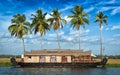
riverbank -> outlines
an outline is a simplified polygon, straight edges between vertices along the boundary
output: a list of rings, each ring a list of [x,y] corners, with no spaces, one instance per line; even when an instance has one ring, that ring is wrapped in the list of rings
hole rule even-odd
[[[0,67],[3,66],[11,66],[12,64],[10,62],[10,58],[0,58]],[[20,58],[17,58],[17,61],[20,61]]]
[[[120,59],[109,59],[106,65],[106,67],[120,67]],[[12,64],[10,62],[10,58],[0,58],[0,66],[11,66]],[[17,61],[20,61],[20,58],[17,58]]]
[[[107,61],[106,67],[120,67],[120,59],[108,59],[108,63]]]

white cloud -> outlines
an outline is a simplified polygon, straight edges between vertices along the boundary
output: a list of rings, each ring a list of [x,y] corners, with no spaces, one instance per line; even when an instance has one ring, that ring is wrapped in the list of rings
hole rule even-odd
[[[100,39],[99,38],[98,36],[85,36],[87,37],[82,37],[84,38],[80,39],[86,42],[96,42]]]
[[[107,30],[109,30],[109,28],[104,29]]]
[[[120,45],[120,40],[114,39],[109,39],[107,44],[114,45]]]
[[[63,18],[68,22],[72,19],[67,17],[69,16],[64,16]]]
[[[118,26],[114,26],[110,29],[113,30],[119,30],[120,29],[120,25],[116,25]]]
[[[0,31],[8,31],[8,28],[11,24],[11,17],[13,16],[6,16],[0,15],[0,20],[1,18],[0,23]]]
[[[53,38],[57,37],[56,36],[56,34],[54,33],[50,33],[52,34],[48,34],[47,36]]]
[[[80,30],[80,33],[81,35],[89,33],[91,31],[88,29],[86,30]],[[76,30],[71,29],[69,34],[72,35],[78,34],[78,31]]]
[[[67,40],[69,41],[73,41],[75,39],[71,37],[68,37]]]
[[[63,12],[69,9],[73,8],[73,6],[69,6],[71,5],[67,6],[64,8],[59,11],[62,12]]]
[[[85,29],[85,33],[89,33],[90,31],[88,28],[86,31]]]
[[[116,7],[116,8],[112,10],[111,14],[114,15],[118,13],[120,13],[120,7]]]
[[[98,5],[105,4],[112,4],[116,2],[115,0],[103,1],[105,0],[101,1],[100,2]]]
[[[64,31],[59,31],[61,32],[58,32],[59,37],[60,36],[64,35]]]
[[[85,9],[85,13],[86,11],[87,13],[92,11],[96,8],[93,7],[89,7],[91,8]]]
[[[115,8],[117,7],[103,7],[102,6],[101,11],[107,11]]]
[[[47,14],[46,17],[46,19],[53,17],[49,14]]]
[[[113,37],[120,37],[120,34],[114,34]]]
[[[109,4],[112,4],[116,2],[116,0],[111,0],[105,3]]]
[[[71,27],[70,32],[69,34],[72,35],[77,34],[79,32],[77,30],[73,30]]]

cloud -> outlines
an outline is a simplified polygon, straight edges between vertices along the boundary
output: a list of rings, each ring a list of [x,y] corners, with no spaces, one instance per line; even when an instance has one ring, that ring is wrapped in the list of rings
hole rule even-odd
[[[64,35],[64,31],[61,31],[57,34],[60,36]]]
[[[120,25],[116,25],[118,26],[114,26],[110,29],[113,30],[119,30],[120,29]]]
[[[67,18],[69,17],[67,16],[62,17],[68,22],[70,22],[71,18]]]
[[[74,40],[74,38],[70,37],[67,38],[67,39],[69,42]]]
[[[106,28],[105,30],[110,30],[110,28]]]
[[[112,10],[111,15],[116,15],[114,14],[120,13],[120,6],[118,7],[116,7],[116,8]]]
[[[107,42],[107,44],[112,45],[120,45],[120,40],[118,39],[111,38],[113,39],[109,39]]]
[[[48,19],[52,17],[52,15],[51,17],[48,13],[46,16],[46,19]]]
[[[13,16],[4,16],[0,14],[0,29],[1,27],[0,31],[2,32],[6,31],[4,32],[8,31],[8,27],[11,23],[11,17]]]
[[[63,12],[69,9],[73,8],[73,6],[69,6],[71,5],[67,6],[64,8],[59,11],[62,12]]]
[[[88,29],[86,30],[80,30],[80,34],[83,35],[87,34],[91,31]],[[73,35],[77,34],[78,36],[78,31],[77,30],[73,30],[71,27],[70,32],[70,33],[68,34]]]
[[[94,43],[99,41],[99,37],[97,36],[84,36],[86,37],[82,37],[82,41],[89,43],[88,42],[90,43],[93,42]]]
[[[120,37],[120,34],[114,34],[113,37]]]
[[[86,11],[87,13],[92,11],[96,8],[93,7],[89,7],[91,8],[85,9],[85,13]]]
[[[101,11],[107,11],[115,9],[117,7],[103,7],[102,6]]]
[[[105,3],[109,4],[112,4],[116,2],[116,0],[112,0]]]

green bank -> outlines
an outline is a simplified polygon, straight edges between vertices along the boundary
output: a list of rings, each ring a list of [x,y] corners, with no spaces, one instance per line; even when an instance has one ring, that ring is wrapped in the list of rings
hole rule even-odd
[[[0,62],[0,66],[10,66],[13,65],[9,62]]]
[[[106,67],[120,67],[120,64],[106,64]]]

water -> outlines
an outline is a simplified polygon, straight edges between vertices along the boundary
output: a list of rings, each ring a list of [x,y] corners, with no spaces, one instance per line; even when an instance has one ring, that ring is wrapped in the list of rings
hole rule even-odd
[[[120,68],[21,68],[7,67],[0,67],[0,75],[120,75]]]

